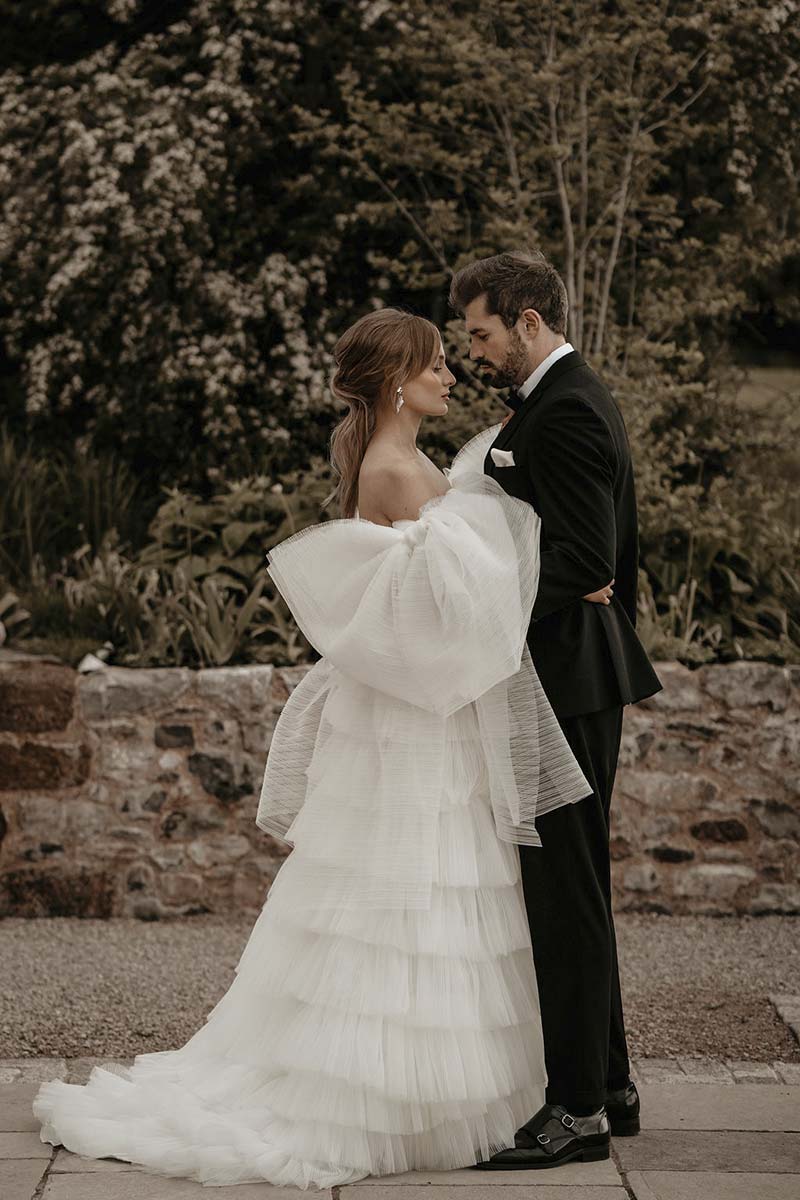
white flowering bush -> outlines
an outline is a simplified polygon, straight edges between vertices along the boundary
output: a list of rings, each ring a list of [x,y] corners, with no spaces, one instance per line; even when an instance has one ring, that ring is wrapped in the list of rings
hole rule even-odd
[[[324,458],[335,413],[327,387],[332,341],[360,313],[386,302],[410,305],[441,325],[460,380],[447,422],[423,425],[420,444],[441,463],[476,429],[499,418],[503,409],[465,364],[463,330],[446,307],[449,273],[467,259],[519,243],[539,244],[562,269],[570,297],[570,338],[606,376],[626,411],[639,476],[647,622],[672,647],[696,636],[702,655],[795,654],[800,643],[796,502],[786,496],[796,431],[773,406],[763,421],[741,413],[724,382],[732,343],[752,320],[778,340],[800,321],[795,269],[800,253],[797,135],[800,100],[798,0],[683,0],[604,6],[593,0],[500,1],[480,7],[461,0],[131,0],[0,0],[7,35],[0,53],[0,416],[37,470],[18,471],[16,448],[0,464],[11,499],[0,498],[0,569],[14,589],[86,542],[84,597],[107,576],[138,588],[142,531],[172,488],[204,504],[250,478],[265,491]],[[95,490],[67,488],[63,472],[94,462]],[[89,492],[106,497],[107,530],[86,521]],[[23,569],[8,575],[22,541],[16,512],[29,512]],[[41,629],[49,604],[24,594],[33,627]],[[206,610],[225,624],[228,600],[207,589]],[[114,528],[119,536],[113,568],[102,561],[103,536]],[[180,654],[211,654],[197,630]],[[130,473],[114,487],[104,464],[124,463]],[[159,638],[136,650],[127,633],[128,652],[157,658]],[[243,654],[246,638],[212,654]],[[183,613],[202,612],[196,594]],[[47,465],[58,451],[59,476]]]
[[[286,105],[300,65],[297,37],[306,16],[304,5],[275,0],[198,0],[186,16],[157,33],[142,32],[123,52],[114,40],[73,63],[6,71],[0,80],[0,235],[2,327],[7,354],[19,364],[28,424],[48,436],[54,427],[116,449],[149,478],[201,479],[210,469],[263,466],[286,445],[291,427],[326,405],[327,265],[311,246],[288,254],[279,156],[287,136]],[[135,18],[137,5],[118,0],[107,9],[118,22]]]

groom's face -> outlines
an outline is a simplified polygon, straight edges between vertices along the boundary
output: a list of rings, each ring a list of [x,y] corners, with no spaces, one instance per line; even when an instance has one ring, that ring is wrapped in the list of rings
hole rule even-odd
[[[519,387],[530,374],[529,351],[516,327],[508,328],[498,314],[489,314],[485,295],[480,295],[465,308],[465,323],[470,339],[469,357],[475,364],[482,377],[490,386],[498,388]]]

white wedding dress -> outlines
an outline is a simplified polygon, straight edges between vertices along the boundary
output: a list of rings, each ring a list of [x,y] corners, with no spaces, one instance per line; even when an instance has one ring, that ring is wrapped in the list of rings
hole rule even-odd
[[[132,1068],[95,1068],[86,1086],[46,1082],[33,1103],[44,1140],[89,1157],[114,1157],[215,1186],[260,1180],[303,1188],[341,1185],[372,1175],[467,1166],[513,1144],[515,1131],[542,1105],[546,1082],[535,976],[515,842],[536,843],[535,814],[590,792],[536,680],[525,642],[538,573],[538,519],[529,506],[508,496],[481,469],[496,427],[470,441],[449,470],[451,490],[423,506],[418,519],[384,527],[356,518],[305,529],[270,552],[268,570],[308,638],[323,655],[291,694],[273,734],[257,823],[294,845],[252,930],[233,983],[196,1034],[180,1049],[138,1056]]]

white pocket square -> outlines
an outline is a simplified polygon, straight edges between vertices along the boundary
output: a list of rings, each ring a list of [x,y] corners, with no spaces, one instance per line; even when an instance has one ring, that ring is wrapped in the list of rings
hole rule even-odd
[[[490,452],[492,459],[496,466],[501,467],[511,466],[515,465],[514,455],[512,451],[507,451],[496,448],[492,448]]]

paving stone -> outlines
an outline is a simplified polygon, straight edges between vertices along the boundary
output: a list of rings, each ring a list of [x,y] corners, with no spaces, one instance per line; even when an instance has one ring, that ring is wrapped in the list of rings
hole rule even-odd
[[[499,1172],[508,1178],[502,1185],[502,1200],[628,1200],[628,1195],[623,1186],[611,1186],[558,1183],[555,1177],[560,1177],[561,1168],[545,1171]],[[464,1188],[458,1184],[444,1185],[385,1185],[378,1180],[367,1189],[370,1200],[434,1200],[465,1200]],[[469,1193],[469,1200],[496,1200],[498,1184],[472,1184]],[[350,1185],[338,1189],[340,1200],[357,1200],[365,1195],[361,1185]],[[541,1179],[542,1174],[549,1178]],[[95,1200],[87,1196],[86,1200]]]
[[[79,1174],[93,1174],[100,1173],[110,1174],[145,1170],[141,1166],[120,1160],[114,1159],[96,1159],[86,1158],[60,1147],[57,1151],[50,1174],[62,1173]]]
[[[779,1079],[784,1083],[792,1085],[800,1085],[800,1062],[773,1062],[773,1066]]]
[[[772,994],[769,998],[781,1017],[786,1021],[800,1019],[800,995],[784,994]]]
[[[85,1084],[88,1080],[92,1070],[97,1066],[107,1065],[112,1062],[116,1065],[123,1065],[128,1066],[132,1064],[133,1059],[110,1059],[106,1057],[84,1057],[66,1060],[67,1066],[67,1081],[74,1084]]]
[[[47,1162],[41,1160],[27,1159],[11,1159],[0,1161],[0,1195],[3,1200],[30,1200],[47,1167]]]
[[[31,1107],[32,1098],[39,1084],[0,1087],[0,1132],[39,1132],[39,1123],[34,1117]]]
[[[724,1063],[712,1059],[681,1057],[678,1061],[688,1081],[695,1083],[721,1083],[733,1084],[735,1079]]]
[[[521,1177],[518,1172],[500,1171],[483,1171],[479,1173],[471,1169],[449,1171],[409,1172],[390,1176],[370,1177],[340,1190],[344,1191],[354,1187],[371,1190],[368,1200],[373,1200],[372,1190],[381,1187],[398,1187],[435,1186],[470,1187],[490,1185],[519,1185]],[[569,1163],[557,1169],[557,1180],[553,1172],[543,1171],[528,1171],[524,1175],[526,1187],[543,1184],[574,1185],[621,1186],[622,1182],[614,1162],[609,1160],[592,1163]],[[365,1200],[364,1194],[360,1192],[361,1200]],[[391,1193],[397,1199],[398,1193]]]
[[[667,1170],[678,1167],[683,1171],[718,1170],[722,1172],[743,1172],[800,1173],[800,1134],[788,1133],[725,1131],[707,1132],[687,1131],[654,1131],[644,1130],[637,1138],[618,1139],[613,1145],[623,1171],[640,1170]]]
[[[774,1068],[768,1063],[741,1061],[727,1061],[725,1064],[733,1076],[736,1083],[771,1083],[780,1082]]]
[[[650,1058],[636,1061],[636,1070],[640,1080],[644,1082],[664,1082],[685,1080],[685,1075],[677,1059],[667,1059]]]
[[[17,1067],[6,1067],[0,1066],[0,1085],[10,1084],[21,1078],[21,1069]]]
[[[62,1058],[50,1058],[39,1057],[33,1058],[0,1059],[0,1068],[7,1071],[16,1071],[20,1073],[7,1082],[37,1083],[48,1082],[55,1079],[65,1079],[67,1074],[66,1060]]]
[[[115,1174],[112,1187],[108,1175],[71,1173],[51,1174],[42,1193],[42,1200],[209,1200],[210,1189],[190,1180],[166,1178],[142,1172],[130,1172]],[[221,1192],[225,1200],[297,1200],[298,1190],[256,1183],[225,1187]],[[315,1197],[327,1200],[329,1192],[314,1192]],[[608,1200],[618,1200],[610,1194]],[[611,1193],[611,1188],[602,1190]]]
[[[702,1172],[632,1172],[628,1177],[628,1184],[637,1200],[797,1200],[800,1181],[796,1176],[773,1174]]]
[[[41,1142],[38,1133],[30,1132],[0,1132],[0,1159],[49,1159],[53,1148]]]
[[[690,1129],[697,1130],[761,1130],[781,1132],[800,1132],[800,1086],[778,1084],[768,1087],[758,1084],[741,1084],[735,1087],[725,1084],[710,1084],[700,1087],[688,1081],[681,1084],[644,1083],[640,1088],[642,1100],[642,1123],[646,1130]]]
[[[31,1103],[39,1088],[39,1084],[32,1082],[26,1083],[20,1082],[12,1084],[0,1085],[0,1103]]]

